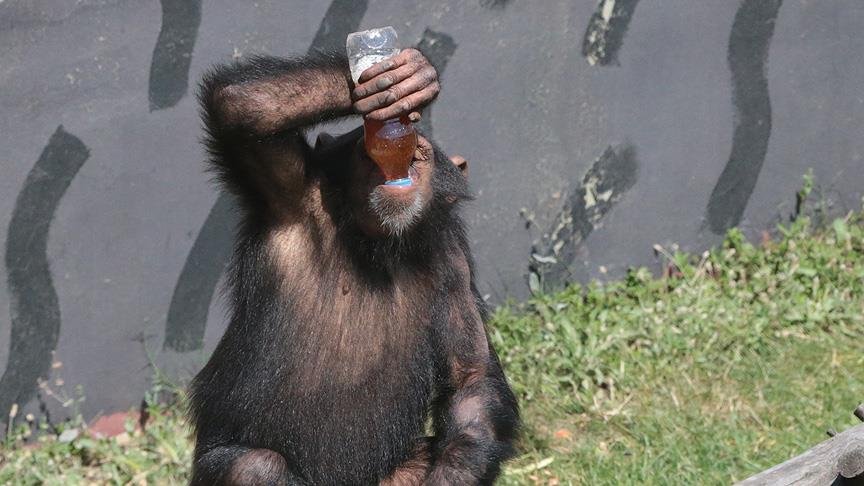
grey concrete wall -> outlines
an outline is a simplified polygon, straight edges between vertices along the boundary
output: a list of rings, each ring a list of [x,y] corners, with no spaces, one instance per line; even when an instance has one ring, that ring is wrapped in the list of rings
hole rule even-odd
[[[468,157],[477,201],[467,208],[483,289],[493,301],[526,295],[529,268],[549,284],[620,275],[630,265],[656,265],[651,245],[676,243],[696,252],[719,242],[725,229],[738,225],[753,235],[789,216],[802,175],[811,167],[838,211],[859,208],[864,184],[862,121],[864,114],[864,4],[858,0],[602,0],[451,0],[435,2],[384,0],[256,1],[198,0],[0,0],[0,233],[4,258],[0,276],[0,416],[15,402],[34,410],[40,402],[57,417],[67,413],[54,396],[81,386],[87,398],[82,410],[87,416],[136,405],[151,384],[153,363],[175,375],[191,375],[214,346],[226,324],[217,288],[231,243],[232,201],[219,195],[204,173],[193,87],[208,65],[256,53],[302,53],[313,47],[341,47],[347,31],[394,24],[406,45],[420,45],[442,70],[443,92],[423,122],[444,150]]]

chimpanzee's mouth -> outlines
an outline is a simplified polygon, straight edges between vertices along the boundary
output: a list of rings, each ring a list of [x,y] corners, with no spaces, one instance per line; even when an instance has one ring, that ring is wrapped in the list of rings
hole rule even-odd
[[[416,185],[418,178],[418,174],[412,162],[408,169],[408,177],[392,180],[385,181],[383,184],[385,187],[392,188],[409,188]]]
[[[419,220],[423,211],[424,204],[420,188],[420,180],[423,176],[412,165],[409,169],[409,183],[404,185],[386,184],[382,173],[379,184],[375,185],[369,196],[370,209],[376,215],[386,232],[394,236],[399,236]]]
[[[395,195],[415,190],[417,189],[420,175],[412,162],[408,169],[408,177],[401,179],[386,181],[383,174],[378,169],[378,174],[380,178],[375,188]]]

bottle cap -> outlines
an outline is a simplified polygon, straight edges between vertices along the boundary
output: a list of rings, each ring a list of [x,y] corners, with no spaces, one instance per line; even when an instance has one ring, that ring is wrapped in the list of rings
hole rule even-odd
[[[412,182],[410,178],[402,178],[398,179],[385,181],[385,185],[402,186],[409,186],[413,183]]]

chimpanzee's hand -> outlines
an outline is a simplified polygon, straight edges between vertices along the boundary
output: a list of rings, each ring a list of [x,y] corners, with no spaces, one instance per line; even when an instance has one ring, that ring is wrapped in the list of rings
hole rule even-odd
[[[378,120],[390,119],[409,113],[426,105],[436,97],[440,89],[436,70],[421,52],[412,48],[401,51],[398,55],[370,67],[362,73],[352,94],[354,101],[354,110],[368,118]]]

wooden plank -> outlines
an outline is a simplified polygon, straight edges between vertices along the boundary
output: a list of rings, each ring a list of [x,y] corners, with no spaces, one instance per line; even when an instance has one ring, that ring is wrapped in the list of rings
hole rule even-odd
[[[783,486],[793,485],[798,486],[819,486],[832,484],[841,472],[849,474],[853,477],[860,475],[864,469],[864,423],[843,432],[798,456],[738,483],[739,486],[755,486],[760,485]]]

